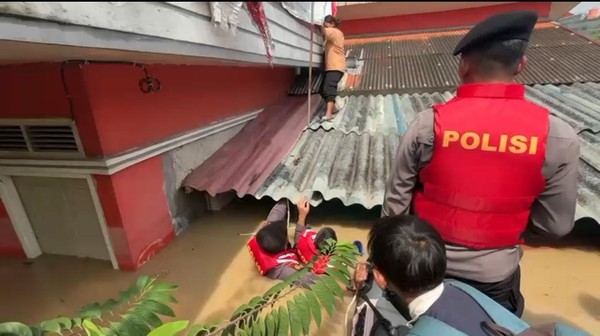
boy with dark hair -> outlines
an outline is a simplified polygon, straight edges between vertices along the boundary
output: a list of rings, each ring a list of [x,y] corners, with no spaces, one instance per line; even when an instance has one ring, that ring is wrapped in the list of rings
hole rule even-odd
[[[287,221],[289,214],[287,200],[281,200],[271,210],[266,220],[255,235],[248,243],[249,250],[261,275],[274,279],[284,280],[301,268],[303,264],[310,262],[323,246],[324,242],[329,239],[338,240],[334,229],[326,227],[316,232],[305,222],[310,211],[310,206],[307,199],[301,198],[297,204],[298,216],[294,237],[294,249],[288,240]]]
[[[423,316],[427,316],[437,319],[458,330],[468,335],[475,336],[487,336],[482,324],[491,319],[479,304],[470,296],[458,288],[443,282],[446,270],[446,253],[444,243],[438,232],[428,223],[415,217],[406,215],[381,218],[373,227],[369,234],[368,250],[373,266],[373,274],[375,282],[382,288],[387,289],[397,295],[408,307],[411,319],[408,323],[415,323]]]
[[[369,335],[450,336],[588,336],[590,334],[561,323],[553,323],[535,327],[530,326],[518,317],[478,290],[466,284],[453,280],[444,280],[447,267],[446,251],[443,239],[436,229],[429,223],[414,216],[404,215],[381,218],[372,228],[369,234],[368,248],[372,265],[373,280],[386,291],[392,292],[399,310],[407,306],[410,319],[407,324],[410,329],[403,326],[394,328],[385,323],[375,323]]]

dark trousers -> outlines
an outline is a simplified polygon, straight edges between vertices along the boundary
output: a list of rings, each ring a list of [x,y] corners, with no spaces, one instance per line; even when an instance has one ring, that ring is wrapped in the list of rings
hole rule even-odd
[[[506,279],[499,282],[491,283],[483,283],[471,280],[454,277],[448,277],[467,284],[479,290],[519,317],[522,317],[524,309],[524,305],[525,301],[520,289],[521,276],[520,265],[513,274]]]
[[[335,99],[338,94],[338,85],[344,74],[343,72],[339,71],[326,71],[324,75],[324,79],[323,79],[320,92],[322,97],[326,102],[335,101]]]

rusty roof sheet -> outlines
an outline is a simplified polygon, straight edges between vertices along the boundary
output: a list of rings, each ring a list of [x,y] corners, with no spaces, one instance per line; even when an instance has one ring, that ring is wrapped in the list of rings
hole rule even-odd
[[[267,196],[275,199],[288,198],[294,202],[300,195],[312,196],[315,205],[322,201],[337,198],[347,205],[360,204],[367,208],[371,208],[383,202],[384,183],[388,176],[391,162],[400,136],[394,132],[348,132],[348,127],[341,121],[339,129],[334,128],[327,131],[319,127],[306,130],[290,154],[274,171],[255,195],[259,198]],[[581,149],[577,217],[590,217],[600,220],[600,83],[577,83],[569,86],[537,85],[526,89],[527,99],[547,107],[554,114],[573,126],[580,133]],[[380,117],[365,113],[354,112],[355,118],[350,125],[367,124],[366,120],[379,118],[383,116],[397,116],[396,124],[403,124],[412,114],[423,110],[442,99],[447,100],[453,95],[449,93],[395,95],[371,97],[348,97],[349,100],[355,101],[360,110],[379,111]],[[407,98],[404,109],[391,111],[386,109],[395,109],[397,105],[381,103],[387,101],[401,101],[403,97]],[[396,129],[400,135],[406,130],[403,126]]]
[[[341,95],[358,95],[400,93],[431,93],[451,90],[459,84],[459,78],[457,73],[458,58],[452,55],[453,49],[467,31],[466,29],[446,30],[351,39],[346,40],[347,57],[354,57],[363,63],[361,71],[346,75],[341,84]],[[584,37],[551,23],[540,23],[534,30],[527,53],[529,61],[525,70],[516,80],[526,85],[545,84],[565,84],[600,81],[600,54],[600,45]],[[291,94],[306,94],[307,79],[299,77],[294,90]],[[321,79],[318,75],[314,80],[320,83]]]
[[[248,123],[241,131],[225,144],[203,163],[189,174],[183,182],[182,186],[209,192],[212,195],[232,190],[236,191],[239,196],[256,193],[271,173],[290,151],[308,123],[307,104],[307,97],[288,97],[262,111],[256,118]],[[313,113],[323,107],[322,99],[316,95],[313,100]]]

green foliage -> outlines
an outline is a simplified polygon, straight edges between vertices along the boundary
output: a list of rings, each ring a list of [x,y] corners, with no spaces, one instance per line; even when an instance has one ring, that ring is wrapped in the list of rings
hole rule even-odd
[[[332,317],[336,304],[336,299],[344,297],[343,285],[350,282],[350,268],[354,268],[357,261],[357,251],[354,245],[328,240],[321,252],[329,258],[328,266],[324,274],[315,277],[314,281],[307,286],[305,280],[317,258],[284,281],[276,284],[260,296],[255,297],[235,310],[230,319],[214,324],[193,325],[187,332],[187,336],[215,336],[236,335],[251,336],[308,335],[313,322],[318,329],[322,322],[322,308]],[[175,336],[188,327],[188,321],[176,321],[163,324],[160,316],[175,317],[174,311],[168,305],[177,302],[173,294],[178,288],[175,284],[159,283],[157,277],[142,276],[116,299],[110,299],[103,303],[94,303],[83,307],[75,318],[60,317],[40,323],[37,327],[15,322],[0,323],[0,336],[44,336],[48,334],[102,336]]]

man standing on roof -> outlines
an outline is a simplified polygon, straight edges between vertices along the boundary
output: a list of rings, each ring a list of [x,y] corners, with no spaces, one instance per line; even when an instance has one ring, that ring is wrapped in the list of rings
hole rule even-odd
[[[525,100],[525,86],[515,83],[514,77],[523,71],[527,61],[525,51],[537,18],[536,12],[512,12],[493,16],[473,27],[457,46],[453,55],[460,55],[459,75],[462,81],[453,100],[420,113],[408,129],[399,148],[384,199],[383,215],[407,214],[411,208],[416,215],[434,225],[446,243],[448,261],[447,276],[474,286],[520,317],[523,313],[524,299],[520,291],[520,267],[522,235],[526,230],[558,237],[568,234],[574,225],[579,149],[578,135],[569,125],[549,113],[547,109]]]
[[[330,121],[333,117],[335,105],[335,100],[338,94],[338,85],[346,70],[346,63],[344,47],[344,35],[339,28],[340,20],[331,15],[327,15],[324,19],[324,23],[321,29],[322,34],[325,41],[325,73],[321,88],[321,95],[326,102],[326,113],[322,121]]]

